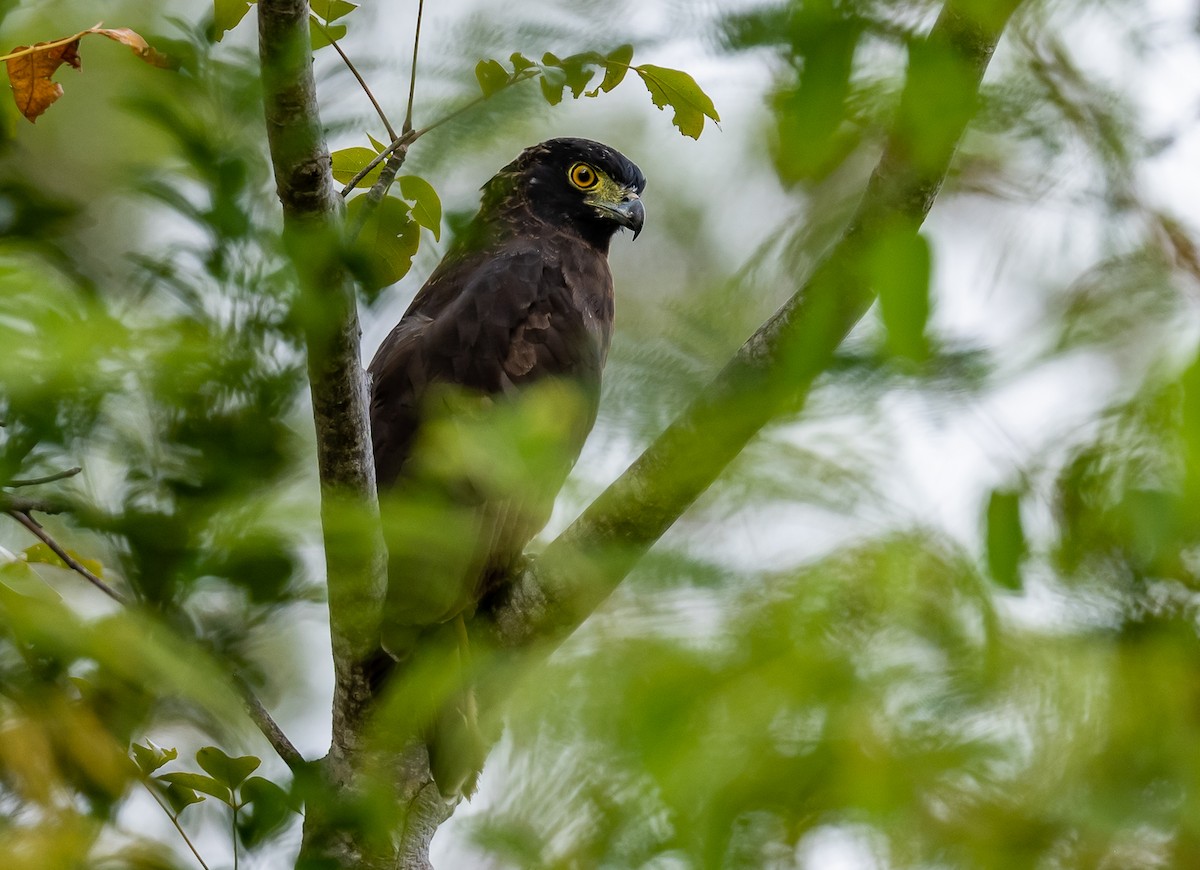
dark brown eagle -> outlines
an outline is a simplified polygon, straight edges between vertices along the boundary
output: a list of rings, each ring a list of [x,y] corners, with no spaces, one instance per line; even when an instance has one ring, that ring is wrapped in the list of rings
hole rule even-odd
[[[481,207],[380,347],[369,367],[372,378],[371,417],[375,464],[390,557],[383,646],[395,658],[404,659],[434,627],[471,612],[520,557],[527,543],[547,522],[555,499],[595,420],[601,376],[612,334],[614,297],[607,250],[619,228],[641,231],[645,178],[637,166],[614,149],[590,140],[560,137],[526,149],[484,186]],[[438,780],[445,793],[462,787]],[[431,741],[431,762],[437,776],[435,748]]]

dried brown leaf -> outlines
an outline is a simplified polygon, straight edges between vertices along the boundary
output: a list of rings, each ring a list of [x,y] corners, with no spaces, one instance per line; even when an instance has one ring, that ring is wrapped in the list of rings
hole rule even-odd
[[[139,58],[153,65],[163,67],[167,65],[166,57],[152,48],[142,36],[128,28],[107,29],[97,25],[72,36],[31,46],[20,46],[3,56],[15,101],[21,113],[32,122],[63,94],[63,87],[51,78],[64,63],[76,69],[82,69],[79,48],[82,38],[90,34],[99,34],[129,47]]]

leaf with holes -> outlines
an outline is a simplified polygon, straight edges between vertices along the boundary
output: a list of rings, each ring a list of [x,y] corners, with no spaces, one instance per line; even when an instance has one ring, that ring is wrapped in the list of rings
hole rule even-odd
[[[717,123],[720,119],[712,101],[691,76],[683,71],[646,64],[633,67],[647,88],[655,105],[661,109],[669,105],[674,111],[672,122],[683,134],[695,139],[701,134],[706,117]]]
[[[362,285],[369,299],[379,290],[399,280],[408,272],[420,242],[420,227],[413,218],[408,204],[395,196],[386,196],[366,219],[357,237],[352,252]],[[349,226],[357,225],[362,209],[366,208],[368,197],[364,195],[353,198],[347,206],[347,221]]]
[[[602,64],[605,69],[605,74],[600,84],[586,95],[590,97],[595,97],[601,92],[609,92],[622,82],[630,68],[630,64],[634,53],[632,44],[625,44],[615,49],[603,58]]]
[[[100,35],[129,47],[139,58],[155,66],[167,67],[167,59],[149,45],[143,37],[128,28],[105,29],[98,25],[68,37],[29,46],[18,46],[3,57],[16,104],[23,115],[32,122],[63,95],[62,85],[52,81],[52,76],[65,64],[77,70],[81,69],[79,50],[82,38],[93,34]]]
[[[418,224],[430,230],[434,236],[435,240],[440,241],[442,207],[439,196],[431,184],[419,176],[407,175],[399,178],[398,182],[401,193],[405,199],[412,203],[412,216]]]

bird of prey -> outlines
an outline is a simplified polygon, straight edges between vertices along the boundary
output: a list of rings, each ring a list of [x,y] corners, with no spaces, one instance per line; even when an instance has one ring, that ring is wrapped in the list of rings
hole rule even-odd
[[[394,658],[404,659],[433,628],[470,613],[516,563],[529,540],[546,524],[556,496],[595,421],[601,376],[613,332],[614,297],[608,254],[611,237],[622,227],[639,234],[644,220],[644,175],[634,163],[609,146],[585,139],[559,137],[528,148],[483,186],[481,207],[381,345],[368,369],[372,377],[371,420],[375,462],[390,559],[383,646]],[[431,767],[437,777],[436,747],[430,742]],[[462,786],[438,780],[444,794]]]

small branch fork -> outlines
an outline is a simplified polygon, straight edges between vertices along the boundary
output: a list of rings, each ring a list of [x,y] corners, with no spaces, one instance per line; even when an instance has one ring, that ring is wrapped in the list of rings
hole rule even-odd
[[[34,535],[62,560],[65,565],[118,604],[128,607],[133,602],[117,591],[84,565],[56,540],[30,515],[30,511],[61,512],[62,506],[0,494],[0,508]],[[248,715],[288,767],[295,772],[306,763],[302,755],[281,729],[245,681],[235,673],[234,680],[242,696]],[[80,469],[75,469],[35,481],[42,482],[61,479],[79,473]]]

